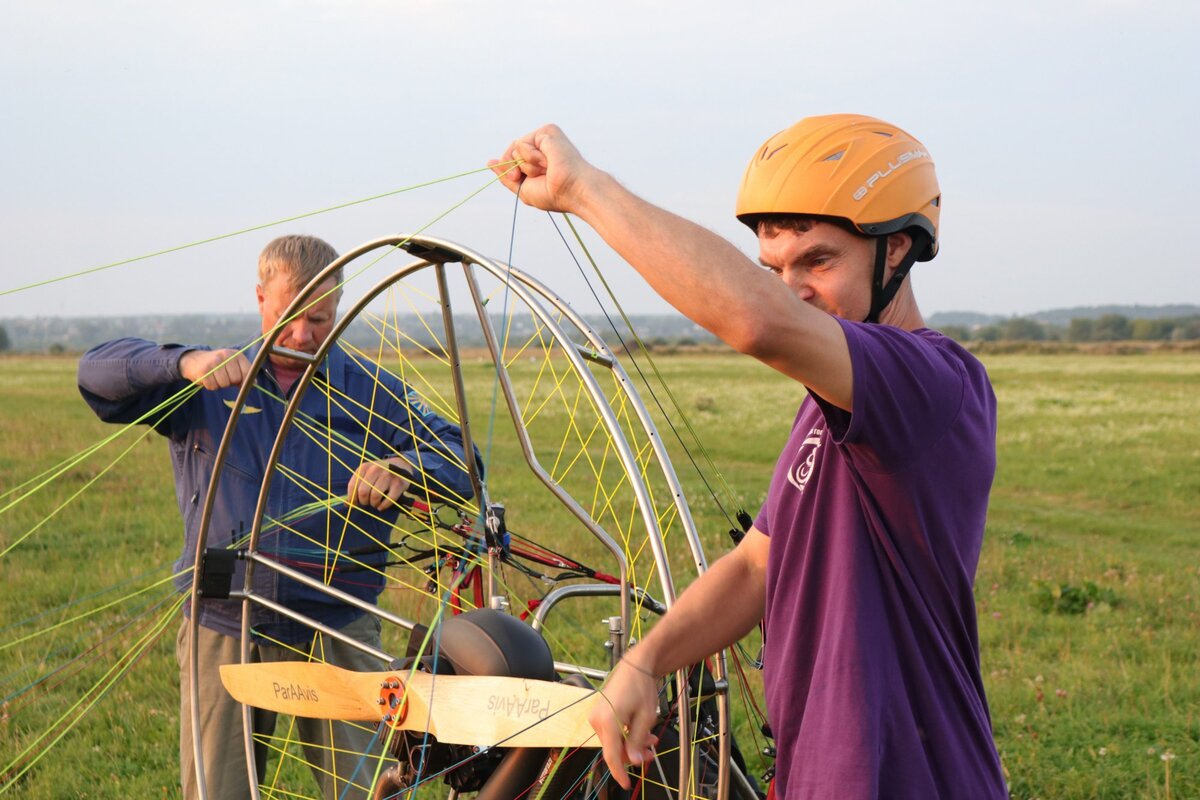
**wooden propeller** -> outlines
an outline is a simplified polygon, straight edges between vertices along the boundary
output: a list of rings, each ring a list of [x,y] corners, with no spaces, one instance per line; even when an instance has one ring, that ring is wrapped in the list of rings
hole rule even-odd
[[[309,718],[383,722],[401,730],[427,731],[442,743],[519,747],[600,747],[586,718],[599,696],[596,691],[567,684],[510,677],[438,675],[409,671],[357,672],[322,663],[296,662],[266,662],[220,666],[221,681],[232,697],[242,703],[267,710]]]

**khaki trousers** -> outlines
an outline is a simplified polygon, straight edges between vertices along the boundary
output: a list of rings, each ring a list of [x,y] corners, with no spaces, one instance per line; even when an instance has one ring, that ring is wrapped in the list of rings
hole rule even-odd
[[[185,618],[179,630],[176,651],[181,683],[180,744],[181,786],[185,800],[199,800],[192,735],[190,663],[192,646],[196,648],[199,657],[200,725],[207,800],[242,800],[251,797],[243,732],[242,706],[230,697],[219,680],[218,665],[240,662],[240,641],[200,626],[194,643],[191,634],[191,621]],[[297,797],[319,796],[331,800],[367,799],[380,754],[373,725],[297,718],[280,740],[273,740],[276,714],[253,709],[256,765],[260,784],[266,774],[268,753],[275,759],[287,740],[301,745],[321,793],[313,796],[310,787],[290,787]],[[307,661],[310,651],[314,658],[359,671],[380,671],[387,665],[340,641],[317,633],[309,645],[296,647],[301,652],[270,645],[251,645],[251,661]],[[374,616],[365,615],[341,630],[348,636],[380,649],[380,623]]]

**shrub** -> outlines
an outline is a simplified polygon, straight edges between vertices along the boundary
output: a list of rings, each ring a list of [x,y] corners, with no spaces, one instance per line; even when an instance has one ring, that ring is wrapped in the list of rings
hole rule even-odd
[[[1085,581],[1082,586],[1036,581],[1032,601],[1035,608],[1047,614],[1052,612],[1061,614],[1080,615],[1096,609],[1110,609],[1119,605],[1119,599],[1111,589],[1101,588],[1091,581]]]

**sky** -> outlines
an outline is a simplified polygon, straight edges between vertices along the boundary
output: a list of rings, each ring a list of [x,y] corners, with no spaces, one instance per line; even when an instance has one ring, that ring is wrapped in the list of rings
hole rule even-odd
[[[754,257],[754,237],[732,216],[736,191],[748,158],[767,137],[807,115],[852,111],[888,119],[921,139],[935,159],[943,193],[941,253],[912,275],[922,310],[1020,314],[1070,305],[1200,303],[1199,257],[1192,238],[1200,175],[1200,4],[1192,0],[982,0],[863,0],[720,3],[709,0],[584,3],[369,0],[174,3],[47,1],[8,4],[0,34],[0,235],[0,318],[254,311],[254,263],[263,243],[284,232],[316,233],[343,251],[380,236],[422,230],[521,266],[586,313],[589,291],[541,212],[515,208],[512,195],[479,173],[67,280],[27,286],[259,225],[479,169],[517,137],[548,121],[562,125],[588,158],[642,196],[713,229]],[[587,240],[624,309],[631,313],[661,313],[667,307],[593,235]]]

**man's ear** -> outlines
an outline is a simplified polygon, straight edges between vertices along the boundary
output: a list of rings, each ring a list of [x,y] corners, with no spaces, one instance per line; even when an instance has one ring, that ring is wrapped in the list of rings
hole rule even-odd
[[[258,308],[261,316],[263,312],[263,308],[265,300],[265,296],[263,288],[260,284],[256,284],[256,296]]]
[[[887,237],[887,245],[888,249],[887,258],[887,266],[889,270],[895,269],[901,262],[904,257],[909,251],[913,245],[913,240],[910,234],[904,231],[891,234]]]

